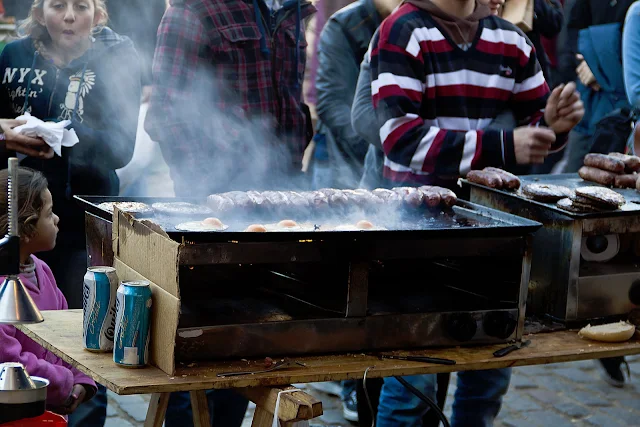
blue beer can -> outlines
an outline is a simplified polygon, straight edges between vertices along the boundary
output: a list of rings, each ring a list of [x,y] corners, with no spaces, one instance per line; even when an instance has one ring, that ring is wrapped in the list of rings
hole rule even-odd
[[[97,352],[106,352],[113,349],[113,345],[116,314],[116,294],[118,286],[118,280],[115,268],[106,266],[97,266],[88,268],[83,280],[83,343],[86,350]]]
[[[115,363],[124,367],[144,367],[148,362],[148,350],[150,334],[150,314],[152,302],[151,290],[149,282],[142,280],[138,281],[125,281],[118,287],[116,301],[116,317],[113,359]]]

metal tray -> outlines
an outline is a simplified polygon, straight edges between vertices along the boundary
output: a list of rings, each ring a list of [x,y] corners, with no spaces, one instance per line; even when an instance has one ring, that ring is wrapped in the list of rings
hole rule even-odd
[[[486,191],[500,194],[515,199],[524,201],[553,211],[571,218],[582,219],[629,216],[640,215],[640,192],[634,189],[622,189],[614,188],[615,191],[624,196],[627,203],[617,210],[588,213],[577,213],[566,211],[557,207],[555,203],[546,203],[532,200],[523,196],[520,191],[516,192],[511,192],[492,188],[475,183],[462,178],[461,182],[467,185]],[[519,176],[523,187],[528,184],[533,183],[551,184],[564,186],[574,190],[579,187],[588,186],[603,186],[589,181],[585,181],[579,177],[577,173],[571,174],[537,175]]]
[[[403,213],[403,220],[392,229],[359,231],[315,231],[251,233],[242,231],[251,223],[267,223],[264,218],[253,218],[249,221],[245,220],[236,222],[231,218],[219,218],[230,227],[226,231],[214,232],[194,232],[175,230],[168,221],[168,217],[157,217],[149,218],[159,223],[171,238],[177,241],[187,241],[197,243],[206,243],[238,241],[248,242],[299,241],[317,240],[332,241],[345,239],[362,241],[375,240],[422,240],[435,237],[475,238],[521,236],[534,232],[541,227],[541,223],[458,199],[457,205],[447,212],[431,212],[425,209],[418,209]],[[176,202],[180,201],[203,204],[202,199],[183,198],[115,197],[74,195],[86,211],[108,221],[112,221],[112,213],[97,206],[103,202],[134,201],[150,205],[157,202]],[[373,222],[385,227],[384,218],[380,217]],[[191,219],[185,218],[179,220],[171,217],[173,225]],[[190,220],[200,220],[205,218],[197,217]]]

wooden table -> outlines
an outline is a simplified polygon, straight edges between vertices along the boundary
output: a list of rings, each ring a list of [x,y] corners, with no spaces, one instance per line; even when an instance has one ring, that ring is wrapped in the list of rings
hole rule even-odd
[[[356,353],[352,354],[298,357],[294,360],[304,363],[307,367],[296,367],[270,373],[218,378],[219,373],[257,370],[263,368],[263,360],[210,362],[179,367],[172,378],[153,366],[140,369],[123,369],[114,364],[110,354],[88,352],[82,348],[82,310],[43,311],[45,322],[38,324],[17,326],[20,330],[40,344],[114,392],[121,395],[154,393],[144,426],[161,426],[170,392],[190,390],[195,413],[200,413],[201,425],[209,425],[204,389],[235,389],[257,404],[254,426],[270,425],[278,391],[294,383],[299,383],[362,379],[365,372],[369,378],[501,368],[594,359],[627,355],[640,354],[640,337],[638,333],[627,343],[599,343],[579,338],[574,330],[530,335],[531,345],[502,358],[494,358],[492,353],[506,345],[462,347],[395,352],[404,355],[425,355],[456,360],[457,364],[449,366],[387,359],[382,360],[374,354]],[[305,393],[282,394],[279,416],[285,423],[313,418],[322,414],[321,403]]]

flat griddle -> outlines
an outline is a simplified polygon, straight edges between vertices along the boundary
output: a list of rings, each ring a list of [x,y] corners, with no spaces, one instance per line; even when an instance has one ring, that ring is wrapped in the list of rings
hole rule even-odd
[[[294,241],[320,240],[327,241],[344,240],[421,240],[437,237],[478,238],[504,236],[520,236],[534,232],[541,227],[541,223],[458,199],[458,204],[448,211],[431,212],[425,209],[404,209],[401,220],[390,226],[385,223],[385,218],[372,215],[366,218],[388,230],[346,231],[272,231],[264,233],[255,233],[242,231],[249,225],[255,223],[262,224],[276,222],[286,218],[280,217],[251,217],[236,221],[232,216],[216,215],[229,227],[226,231],[210,232],[196,232],[176,230],[174,226],[181,222],[205,219],[201,216],[173,217],[155,215],[149,218],[160,225],[173,240],[199,243],[207,243],[236,241],[249,242]],[[203,199],[187,198],[123,197],[105,196],[79,196],[74,196],[86,211],[108,221],[112,221],[112,213],[97,206],[104,202],[141,202],[150,205],[157,202],[187,202],[206,205]],[[312,218],[297,218],[292,218],[300,222],[316,222]],[[317,222],[321,225],[326,219],[318,218]]]
[[[620,209],[606,211],[586,213],[577,213],[564,210],[557,207],[555,203],[546,203],[533,200],[526,197],[522,194],[520,190],[513,192],[491,188],[463,179],[462,182],[467,185],[490,192],[500,194],[518,201],[524,201],[569,217],[577,219],[584,219],[610,217],[635,216],[640,215],[640,192],[634,189],[627,189],[611,188],[623,196],[627,202]],[[603,186],[594,182],[586,181],[579,177],[575,172],[571,174],[537,175],[528,175],[519,177],[522,183],[521,188],[528,184],[535,183],[565,186],[573,190],[579,187],[590,186]]]

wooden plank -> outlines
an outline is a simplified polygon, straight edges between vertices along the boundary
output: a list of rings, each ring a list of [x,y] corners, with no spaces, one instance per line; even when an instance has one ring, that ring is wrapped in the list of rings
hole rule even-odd
[[[164,422],[166,412],[170,395],[169,393],[154,393],[151,398],[147,412],[147,415],[145,420],[144,427],[162,427]]]
[[[82,310],[43,311],[44,323],[16,326],[22,331],[41,345],[116,393],[122,395],[194,390],[214,388],[219,389],[286,385],[294,383],[333,381],[362,378],[366,369],[370,368],[368,378],[500,368],[585,360],[628,355],[640,354],[640,336],[636,335],[633,339],[625,343],[601,343],[580,339],[575,331],[564,331],[527,336],[532,342],[530,346],[512,353],[502,358],[493,358],[492,353],[506,345],[494,345],[473,347],[437,348],[396,353],[411,355],[426,355],[457,360],[457,365],[447,366],[395,360],[381,360],[374,355],[356,354],[300,357],[295,359],[307,365],[263,374],[218,378],[216,374],[222,372],[257,370],[264,366],[264,359],[209,362],[205,364],[188,364],[177,369],[175,376],[171,377],[154,367],[131,370],[115,366],[109,353],[92,353],[82,349]]]
[[[190,394],[192,408],[193,418],[193,423],[194,427],[208,427],[210,424],[210,416],[209,412],[208,401],[205,390],[198,390],[196,391],[191,391]]]
[[[278,416],[280,421],[287,422],[310,420],[323,414],[322,403],[314,397],[303,392],[299,392],[282,393],[280,399],[279,413]],[[256,387],[237,389],[237,391],[241,394],[261,408],[273,414],[279,392],[290,389],[295,389],[292,387],[272,387],[268,388]]]

